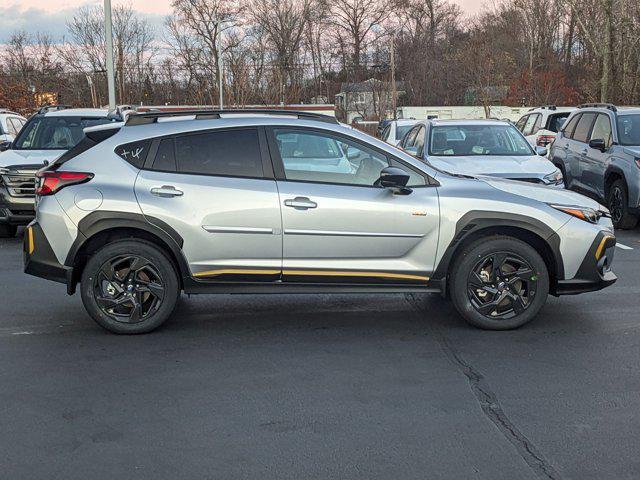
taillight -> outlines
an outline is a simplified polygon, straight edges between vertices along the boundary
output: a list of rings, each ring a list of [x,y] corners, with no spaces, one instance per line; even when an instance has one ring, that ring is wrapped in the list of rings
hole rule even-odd
[[[40,171],[36,173],[37,182],[36,195],[42,196],[53,195],[66,186],[84,183],[92,179],[94,175],[93,173],[62,171]]]
[[[555,135],[539,135],[537,139],[537,145],[540,146],[545,147],[549,144],[554,141],[555,137]]]

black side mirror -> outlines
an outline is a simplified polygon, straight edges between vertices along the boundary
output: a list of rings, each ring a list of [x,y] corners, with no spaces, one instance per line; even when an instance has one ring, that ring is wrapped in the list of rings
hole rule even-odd
[[[0,152],[6,151],[7,150],[11,148],[12,142],[6,141],[2,142],[0,142]]]
[[[606,145],[604,140],[602,139],[593,139],[589,141],[589,147],[593,149],[599,150],[603,153],[606,149]]]
[[[381,171],[379,179],[375,183],[376,186],[380,186],[391,189],[396,194],[406,195],[411,193],[412,189],[406,186],[410,178],[409,174],[405,171],[397,167],[386,167]]]

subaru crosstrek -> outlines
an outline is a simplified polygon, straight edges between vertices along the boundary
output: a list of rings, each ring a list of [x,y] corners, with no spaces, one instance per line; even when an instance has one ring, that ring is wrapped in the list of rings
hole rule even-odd
[[[115,333],[140,333],[154,330],[170,316],[181,293],[218,293],[439,292],[450,297],[460,314],[473,325],[489,329],[511,329],[527,323],[539,312],[548,295],[572,294],[602,289],[617,280],[611,269],[615,240],[607,209],[577,193],[497,178],[446,174],[391,146],[325,116],[303,112],[253,110],[134,114],[123,124],[91,127],[80,145],[38,173],[37,214],[24,235],[25,272],[64,283],[71,295],[79,282],[83,304],[98,324]]]

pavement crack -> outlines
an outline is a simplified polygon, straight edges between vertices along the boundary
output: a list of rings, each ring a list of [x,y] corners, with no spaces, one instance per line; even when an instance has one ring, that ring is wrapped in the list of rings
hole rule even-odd
[[[530,440],[516,427],[503,410],[496,395],[491,389],[483,375],[472,365],[464,359],[449,341],[440,329],[432,324],[432,328],[435,338],[448,359],[467,379],[470,387],[483,413],[498,429],[509,442],[515,447],[519,454],[535,474],[539,478],[547,480],[560,480],[561,476]],[[405,298],[412,307],[421,313],[426,313],[414,294],[406,294]]]

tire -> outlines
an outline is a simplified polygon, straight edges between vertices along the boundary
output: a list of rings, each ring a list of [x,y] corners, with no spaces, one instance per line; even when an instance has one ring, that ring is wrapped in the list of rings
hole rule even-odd
[[[17,231],[18,227],[14,225],[4,224],[0,224],[0,238],[12,238],[16,236]]]
[[[180,292],[180,285],[177,273],[172,261],[161,249],[148,241],[127,239],[114,242],[102,247],[90,257],[82,273],[81,280],[81,297],[86,310],[97,323],[108,331],[119,334],[138,334],[150,332],[164,323],[171,315],[176,305]]]
[[[530,245],[516,238],[496,235],[479,239],[463,248],[452,269],[449,282],[451,298],[456,309],[467,322],[476,327],[491,330],[506,330],[518,328],[532,320],[545,303],[549,290],[549,275],[545,262],[537,251]],[[495,270],[494,263],[499,263],[500,271]]]
[[[628,193],[626,183],[623,179],[616,179],[607,192],[607,205],[611,213],[614,228],[619,229],[632,229],[638,224],[638,217],[629,212],[628,197]]]

